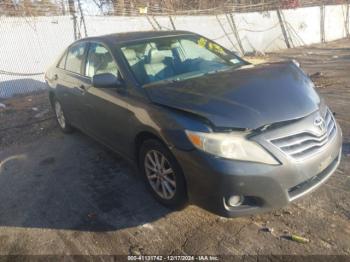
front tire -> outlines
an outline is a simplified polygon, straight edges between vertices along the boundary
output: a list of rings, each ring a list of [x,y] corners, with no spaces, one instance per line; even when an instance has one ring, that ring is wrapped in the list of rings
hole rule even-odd
[[[61,130],[65,133],[72,133],[73,131],[73,127],[69,124],[63,110],[62,106],[59,101],[55,100],[54,101],[54,109],[56,117],[57,122]]]
[[[143,176],[147,186],[155,198],[162,204],[171,208],[181,208],[187,203],[187,195],[185,179],[181,168],[172,154],[167,147],[165,147],[159,140],[151,139],[144,142],[141,147],[139,153],[139,166],[143,174]]]

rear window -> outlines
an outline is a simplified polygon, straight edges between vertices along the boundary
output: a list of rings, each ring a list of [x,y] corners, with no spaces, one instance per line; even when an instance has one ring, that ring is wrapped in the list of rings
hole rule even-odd
[[[65,65],[67,53],[66,51],[63,56],[61,58],[57,66],[58,68],[65,69]]]

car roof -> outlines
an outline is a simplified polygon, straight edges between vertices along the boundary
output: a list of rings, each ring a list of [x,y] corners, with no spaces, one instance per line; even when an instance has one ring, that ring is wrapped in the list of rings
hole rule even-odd
[[[195,33],[187,31],[178,30],[175,30],[171,31],[138,31],[122,33],[117,33],[104,35],[100,36],[83,38],[83,39],[77,41],[77,42],[82,41],[98,41],[105,42],[122,43],[135,41],[160,37],[172,36],[181,35],[195,34]]]

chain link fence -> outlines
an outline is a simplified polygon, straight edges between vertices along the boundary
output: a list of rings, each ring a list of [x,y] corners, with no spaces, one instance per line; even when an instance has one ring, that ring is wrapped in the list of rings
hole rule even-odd
[[[46,89],[44,81],[44,71],[67,46],[75,40],[84,37],[119,32],[142,30],[187,30],[202,34],[218,42],[228,48],[242,54],[254,52],[262,53],[280,49],[336,39],[342,37],[349,36],[349,2],[337,0],[327,1],[304,1],[300,0],[270,1],[222,1],[218,0],[168,1],[96,0],[44,0],[40,1],[0,0],[0,99],[5,99],[17,94],[21,94]],[[322,19],[328,34],[323,33],[319,23]],[[322,5],[327,5],[323,12],[322,17]]]

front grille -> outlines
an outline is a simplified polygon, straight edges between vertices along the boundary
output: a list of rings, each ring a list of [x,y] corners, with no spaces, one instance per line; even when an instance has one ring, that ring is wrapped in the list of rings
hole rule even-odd
[[[335,136],[336,132],[336,125],[335,121],[331,112],[327,109],[324,119],[325,121],[325,130],[323,134],[317,135],[314,133],[306,131],[288,136],[272,140],[271,141],[274,145],[281,149],[284,153],[293,158],[298,160],[306,158],[316,153],[321,150],[323,146],[324,146]]]

